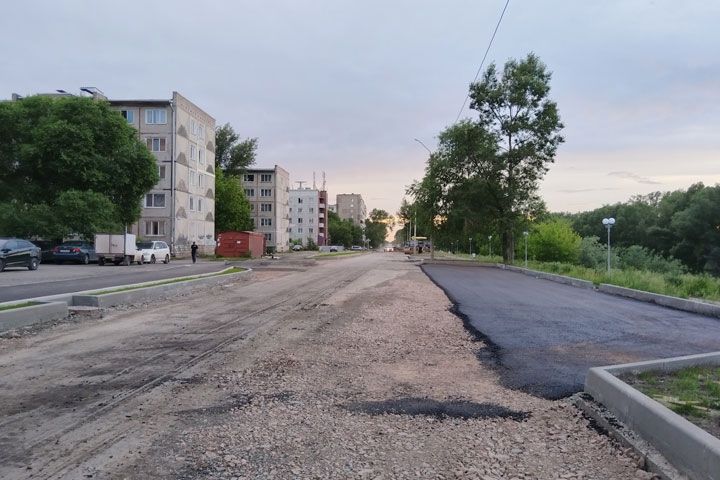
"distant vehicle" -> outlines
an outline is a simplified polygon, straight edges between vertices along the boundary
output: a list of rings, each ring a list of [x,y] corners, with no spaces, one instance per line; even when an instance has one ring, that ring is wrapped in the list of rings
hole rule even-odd
[[[105,233],[95,234],[95,240],[94,244],[99,266],[103,266],[106,262],[111,262],[117,265],[128,265],[134,262],[141,264],[143,263],[143,256],[137,251],[136,242],[136,237],[134,234],[124,233],[115,234]]]
[[[157,260],[160,260],[167,265],[170,261],[170,250],[168,245],[163,241],[147,241],[137,243],[136,246],[142,257],[143,262],[155,264]]]
[[[303,249],[301,245],[296,245],[298,244],[294,245],[293,244],[292,250],[295,251],[301,251]]]
[[[26,240],[14,238],[0,238],[0,273],[7,267],[26,267],[30,270],[37,270],[40,261],[41,251],[36,245]]]
[[[67,261],[83,264],[87,264],[92,261],[97,261],[97,257],[95,253],[94,245],[84,241],[66,241],[52,249],[52,259],[57,265]]]
[[[362,247],[357,245],[353,245],[352,247],[351,245],[351,250],[362,250]]]
[[[391,245],[385,245],[383,250],[385,251],[383,252],[392,252],[394,251],[394,247]]]
[[[338,252],[338,247],[336,246],[331,246],[330,248],[330,252]]]

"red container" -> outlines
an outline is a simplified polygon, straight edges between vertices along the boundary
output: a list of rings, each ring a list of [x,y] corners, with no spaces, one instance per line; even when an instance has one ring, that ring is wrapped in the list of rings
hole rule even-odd
[[[224,231],[217,234],[216,255],[224,257],[241,257],[245,256],[249,253],[252,258],[261,257],[265,251],[265,238],[263,234],[255,232],[245,231]]]

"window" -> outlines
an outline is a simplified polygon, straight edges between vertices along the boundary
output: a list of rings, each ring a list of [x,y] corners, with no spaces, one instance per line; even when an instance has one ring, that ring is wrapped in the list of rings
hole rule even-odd
[[[205,164],[205,161],[204,150],[200,149],[198,152],[199,156],[199,163],[201,164]]]
[[[254,197],[254,189],[245,189],[245,193],[246,197]]]
[[[153,193],[145,195],[145,203],[144,208],[161,208],[165,207],[165,193],[159,194],[151,194]]]
[[[196,123],[194,119],[191,119],[190,126],[191,134],[195,135],[196,133]]]
[[[292,213],[292,207],[289,207],[289,212]]]
[[[204,140],[205,137],[204,132],[205,130],[203,125],[201,123],[198,127],[198,135],[201,140]]]
[[[132,110],[121,110],[121,112],[122,116],[126,119],[128,123],[134,123],[134,111]]]
[[[299,224],[303,223],[303,218],[299,217],[297,220],[298,225]]]
[[[263,203],[262,205],[261,203],[261,212],[271,212],[272,210],[272,204],[267,203]]]
[[[205,175],[203,174],[198,174],[198,186],[202,188],[204,188],[205,184],[204,177],[205,179]]]
[[[191,196],[190,198],[189,196],[189,210],[191,211],[195,211],[195,198]]]
[[[197,148],[196,146],[191,144],[190,147],[190,160],[192,161],[196,160],[197,156]]]
[[[165,232],[165,221],[145,221],[145,236],[163,236]]]
[[[302,207],[298,207],[297,211],[298,213],[302,213],[303,211]]]
[[[164,165],[160,165],[159,167],[158,165],[159,171],[159,178],[161,179],[165,179],[166,177],[166,166]]]
[[[303,228],[301,227],[300,226],[297,230],[298,233],[303,233]]]
[[[146,119],[145,124],[167,124],[166,117],[166,110],[162,109],[150,109],[146,111]]]
[[[272,218],[261,218],[261,226],[272,226]]]
[[[166,139],[163,137],[152,137],[146,139],[146,144],[148,149],[153,152],[162,152],[166,151]]]
[[[272,242],[272,234],[270,233],[264,233],[266,241],[270,242],[271,240]]]
[[[261,189],[261,197],[271,197],[272,195],[272,190],[270,189]]]
[[[303,203],[303,199],[302,198],[298,198],[298,204],[302,204]]]
[[[309,198],[309,203],[314,203],[314,198],[310,197],[312,198]]]
[[[314,232],[314,228],[312,227],[311,226],[308,230],[310,234],[313,234]]]
[[[314,213],[314,208],[312,207],[309,208],[309,213]]]
[[[271,182],[272,180],[272,175],[270,174],[261,174],[260,182]]]
[[[244,174],[243,179],[243,181],[248,182],[254,182],[254,174]]]
[[[314,219],[313,218],[309,218],[309,223],[314,223]]]
[[[202,198],[198,198],[197,201],[197,210],[198,212],[202,212],[203,210],[203,200]]]
[[[196,174],[194,170],[190,170],[189,173],[189,182],[190,186],[195,186],[195,178]]]

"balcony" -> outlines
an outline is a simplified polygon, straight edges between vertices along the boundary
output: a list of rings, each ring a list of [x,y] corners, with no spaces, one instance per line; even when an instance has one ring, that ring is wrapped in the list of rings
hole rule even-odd
[[[318,227],[320,228],[324,228],[325,224],[324,226],[324,223],[318,223]]]

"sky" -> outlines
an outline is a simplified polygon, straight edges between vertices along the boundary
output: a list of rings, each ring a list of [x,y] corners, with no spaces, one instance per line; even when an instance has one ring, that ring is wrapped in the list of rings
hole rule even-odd
[[[437,148],[437,135],[460,118],[476,118],[475,112],[462,106],[507,0],[386,1],[370,0],[187,1],[127,0],[121,2],[28,0],[3,4],[0,24],[0,99],[62,90],[79,94],[79,87],[96,86],[112,99],[169,99],[176,90],[215,118],[218,125],[229,123],[242,138],[258,137],[257,167],[280,166],[290,172],[291,180],[322,186],[323,173],[331,200],[339,193],[361,193],[369,211],[376,207],[395,214],[409,184],[422,177],[429,150]],[[565,139],[539,189],[550,211],[577,212],[627,200],[634,195],[685,189],[697,181],[714,186],[720,178],[720,2],[701,0],[593,0],[510,0],[483,68],[536,53],[552,73],[550,98],[558,104]]]

